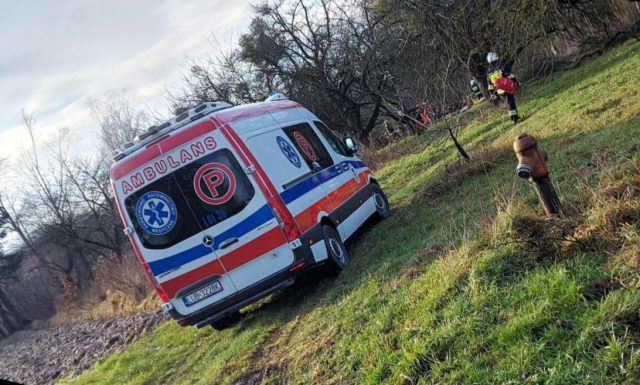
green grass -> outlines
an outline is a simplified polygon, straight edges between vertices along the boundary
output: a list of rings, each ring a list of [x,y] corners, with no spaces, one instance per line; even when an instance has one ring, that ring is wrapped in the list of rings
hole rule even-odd
[[[215,384],[256,383],[327,384],[633,384],[640,383],[640,279],[637,262],[640,242],[638,196],[632,186],[639,171],[640,127],[640,44],[628,43],[572,71],[562,72],[524,87],[520,109],[527,119],[517,127],[511,126],[505,112],[481,104],[465,115],[471,122],[460,131],[460,139],[472,156],[487,158],[496,165],[490,172],[469,175],[430,199],[424,199],[424,186],[450,176],[444,166],[458,162],[452,145],[426,147],[424,138],[407,139],[417,153],[402,152],[376,172],[395,209],[391,218],[367,229],[350,247],[352,266],[335,280],[303,275],[295,286],[284,293],[253,306],[240,323],[225,331],[183,329],[169,321],[124,350],[107,358],[76,378],[62,381],[68,384]],[[568,208],[568,217],[554,221],[539,220],[536,196],[526,183],[514,178],[515,157],[483,148],[504,149],[521,130],[535,135],[549,154],[554,182]],[[600,198],[603,187],[631,182],[620,196]]]

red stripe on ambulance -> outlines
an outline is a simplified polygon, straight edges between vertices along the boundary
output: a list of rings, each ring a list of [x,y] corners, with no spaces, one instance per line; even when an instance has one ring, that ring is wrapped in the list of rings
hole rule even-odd
[[[213,276],[213,275],[222,276],[226,273],[223,269],[218,259],[216,259],[195,269],[170,280],[163,282],[161,285],[164,291],[169,298],[173,299],[178,291],[188,286],[205,278]]]
[[[356,183],[354,179],[350,179],[349,181],[338,188],[328,193],[329,198],[333,204],[333,208],[332,211],[348,200],[354,193],[357,188]]]
[[[162,287],[169,298],[174,298],[177,292],[187,286],[205,278],[215,275],[222,276],[227,273],[220,267],[223,265],[227,272],[237,268],[256,258],[261,256],[286,243],[281,230],[276,227],[268,232],[222,257],[201,266],[177,277],[162,283]]]
[[[330,213],[332,210],[332,203],[328,197],[324,197],[324,198],[310,206],[295,216],[295,220],[301,232],[303,233],[309,230],[313,227],[318,224],[318,215],[323,212],[326,213]]]
[[[130,172],[143,165],[161,156],[161,152],[158,146],[155,145],[146,149],[141,152],[131,156],[130,158],[126,158],[122,161],[114,165],[111,170],[111,179],[116,180],[121,178]]]
[[[295,219],[301,232],[303,233],[309,230],[318,223],[318,215],[323,212],[328,213],[341,205],[354,195],[354,189],[356,192],[364,187],[353,179],[329,193],[328,196],[310,206],[295,216]],[[368,183],[368,175],[371,175],[371,171],[367,170],[359,174],[359,179],[367,181],[364,185],[365,187]]]
[[[231,271],[287,243],[279,227],[276,227],[241,247],[221,257],[221,261],[227,271]]]
[[[186,143],[206,134],[212,132],[217,128],[212,121],[206,121],[188,129],[172,135],[158,144],[162,152],[165,154],[177,148],[185,145]]]

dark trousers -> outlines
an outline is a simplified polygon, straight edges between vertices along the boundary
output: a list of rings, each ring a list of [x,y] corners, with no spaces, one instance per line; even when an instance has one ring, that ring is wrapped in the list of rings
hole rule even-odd
[[[506,98],[508,106],[509,115],[513,120],[518,114],[517,107],[515,98],[512,94],[505,92],[504,95]]]

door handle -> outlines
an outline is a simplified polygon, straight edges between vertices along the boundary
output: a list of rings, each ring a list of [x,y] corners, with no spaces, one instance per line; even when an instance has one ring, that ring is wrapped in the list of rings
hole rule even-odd
[[[239,238],[235,237],[226,240],[222,242],[221,243],[219,247],[220,250],[227,248],[232,245],[238,242],[239,242]]]
[[[273,224],[274,220],[273,219],[257,227],[255,230],[261,230]]]

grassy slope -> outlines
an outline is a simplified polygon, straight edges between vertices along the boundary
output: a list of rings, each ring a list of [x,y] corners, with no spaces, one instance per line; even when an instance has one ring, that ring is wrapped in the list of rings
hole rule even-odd
[[[308,277],[284,294],[261,303],[236,326],[223,332],[180,328],[170,321],[122,352],[107,358],[79,377],[65,381],[70,384],[125,383],[230,384],[245,378],[257,383],[368,383],[373,384],[518,383],[637,383],[640,379],[640,279],[633,268],[625,267],[625,255],[640,242],[637,226],[615,227],[611,237],[618,241],[616,248],[590,240],[594,247],[576,247],[531,248],[519,226],[537,202],[534,193],[522,182],[513,178],[515,159],[503,150],[521,130],[536,135],[550,155],[554,181],[564,199],[573,207],[572,221],[581,223],[585,233],[598,227],[597,201],[587,193],[612,180],[628,180],[638,173],[637,167],[613,172],[637,155],[640,144],[640,43],[625,45],[573,71],[556,74],[545,81],[528,87],[520,110],[528,119],[515,129],[507,121],[506,112],[491,111],[487,106],[476,108],[474,121],[462,130],[459,138],[473,155],[493,158],[494,168],[491,172],[469,176],[426,204],[422,197],[424,185],[444,177],[445,164],[455,161],[455,151],[448,145],[447,150],[429,148],[416,154],[400,155],[376,173],[395,208],[392,218],[367,230],[351,247],[352,266],[334,281]],[[490,143],[496,151],[480,151]],[[419,149],[422,139],[411,139]],[[530,218],[532,227],[541,225]]]

